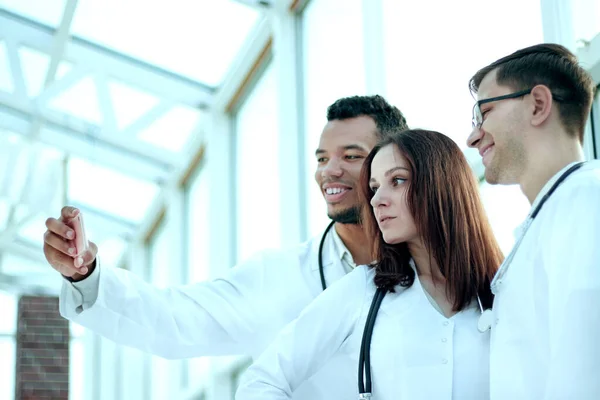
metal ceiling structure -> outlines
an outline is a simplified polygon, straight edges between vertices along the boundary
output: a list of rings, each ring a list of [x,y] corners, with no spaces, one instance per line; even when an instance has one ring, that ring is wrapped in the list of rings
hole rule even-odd
[[[58,215],[63,204],[75,205],[84,212],[88,234],[103,247],[104,258],[116,264],[133,236],[138,234],[152,208],[152,204],[190,162],[190,144],[202,136],[207,114],[215,100],[220,83],[246,39],[264,17],[257,10],[232,0],[200,1],[193,10],[183,10],[183,14],[197,13],[198,17],[214,19],[214,13],[227,13],[214,23],[215,36],[187,40],[188,47],[175,43],[149,43],[153,35],[139,35],[136,29],[141,17],[133,2],[124,10],[132,15],[119,15],[130,20],[123,32],[114,32],[109,22],[104,29],[86,32],[87,27],[100,26],[91,19],[96,14],[91,6],[102,7],[106,15],[124,13],[120,3],[70,0],[39,1],[35,0],[0,0],[0,162],[3,167],[0,171],[0,288],[9,289],[45,290],[44,282],[55,282],[55,275],[46,264],[41,249],[45,218]],[[179,53],[166,53],[163,60],[152,50],[143,59],[118,51],[121,42],[113,38],[118,36],[131,45],[138,39],[140,49],[176,48]],[[224,65],[226,70],[218,73],[190,68],[185,57],[197,50],[189,47],[189,43],[198,43],[200,56],[191,61],[192,67],[205,64]],[[166,33],[179,22],[163,20],[159,24]],[[51,16],[58,13],[57,6],[61,13],[60,22],[54,26]],[[234,37],[215,44],[219,35]],[[160,60],[160,65],[150,63],[147,59]],[[178,72],[186,69],[192,73],[185,75]],[[155,7],[154,13],[165,11]]]

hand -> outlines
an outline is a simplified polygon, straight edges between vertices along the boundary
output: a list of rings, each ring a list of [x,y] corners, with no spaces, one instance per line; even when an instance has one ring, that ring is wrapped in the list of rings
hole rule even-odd
[[[81,254],[75,257],[75,232],[70,225],[73,218],[78,215],[80,211],[74,207],[66,206],[61,209],[61,215],[59,219],[49,218],[46,221],[47,230],[44,235],[44,253],[47,260],[52,267],[64,276],[69,277],[76,281],[84,278],[93,271],[98,248],[93,242],[88,241],[88,249]]]

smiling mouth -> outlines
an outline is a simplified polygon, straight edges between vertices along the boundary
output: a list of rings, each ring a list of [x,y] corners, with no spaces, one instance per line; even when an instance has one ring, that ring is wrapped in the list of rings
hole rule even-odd
[[[481,153],[481,157],[484,157],[494,146],[494,144],[493,144],[489,146],[482,152]]]
[[[352,189],[346,188],[328,188],[326,189],[325,190],[325,194],[328,195],[335,195],[347,192],[348,191]]]
[[[379,222],[381,223],[397,218],[395,217],[385,217],[381,219],[380,220]]]

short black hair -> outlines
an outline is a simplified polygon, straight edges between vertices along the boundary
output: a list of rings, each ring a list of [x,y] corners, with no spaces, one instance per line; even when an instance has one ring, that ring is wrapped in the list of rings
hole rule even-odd
[[[339,99],[329,106],[327,112],[327,121],[349,119],[363,116],[367,116],[373,119],[376,125],[380,139],[388,135],[393,132],[407,130],[408,128],[405,117],[397,107],[390,105],[381,95],[374,95],[370,96],[352,96]]]
[[[555,99],[562,124],[568,133],[577,137],[582,144],[584,129],[590,111],[595,89],[594,83],[589,73],[579,65],[577,58],[574,54],[562,45],[548,43],[526,47],[506,56],[479,70],[470,80],[469,89],[476,94],[482,81],[490,72],[497,70],[496,84],[508,86],[517,91],[530,89],[537,85],[545,85],[556,96],[562,100]]]

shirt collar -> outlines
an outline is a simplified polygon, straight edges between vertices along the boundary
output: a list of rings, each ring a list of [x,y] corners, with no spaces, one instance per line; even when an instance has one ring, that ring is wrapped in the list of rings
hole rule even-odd
[[[333,243],[335,252],[341,261],[344,261],[349,264],[354,269],[356,265],[351,254],[348,250],[339,236],[334,226],[331,231],[333,239]]]

